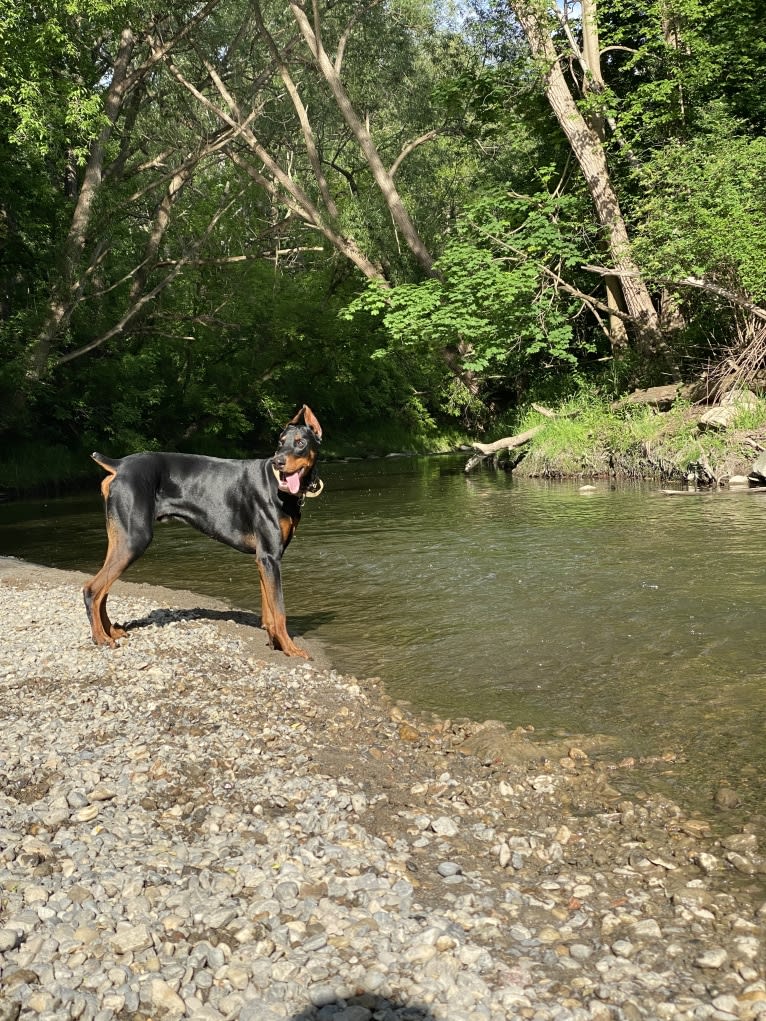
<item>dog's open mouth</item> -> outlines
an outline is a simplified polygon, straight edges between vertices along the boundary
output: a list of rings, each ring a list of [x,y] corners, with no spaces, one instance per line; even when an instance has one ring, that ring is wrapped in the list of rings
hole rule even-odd
[[[278,486],[280,490],[286,491],[296,496],[299,492],[302,477],[306,469],[301,468],[296,471],[291,473],[287,473],[280,470],[278,474]]]

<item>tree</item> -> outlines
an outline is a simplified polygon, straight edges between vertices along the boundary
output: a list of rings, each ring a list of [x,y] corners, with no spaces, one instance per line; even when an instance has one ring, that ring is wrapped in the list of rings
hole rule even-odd
[[[69,227],[60,252],[58,272],[51,290],[47,315],[28,353],[28,375],[34,380],[46,375],[53,344],[66,327],[88,284],[88,277],[92,275],[104,254],[104,245],[92,245],[90,259],[82,263],[90,237],[93,212],[106,171],[107,150],[118,119],[122,117],[129,131],[131,115],[142,102],[140,90],[144,89],[154,63],[169,52],[194,26],[205,19],[220,0],[209,0],[163,45],[161,53],[154,51],[144,59],[135,60],[136,38],[133,28],[128,24],[111,40],[115,47],[114,56],[100,70],[109,78],[103,97],[103,121],[97,135],[90,144]],[[133,278],[127,308],[120,320],[110,331],[84,345],[59,357],[60,363],[91,350],[122,329],[156,293],[156,288],[145,294],[148,271],[156,258],[160,240],[167,227],[169,211],[192,171],[195,161],[200,160],[212,150],[208,144],[172,176],[165,195],[159,204],[144,259],[130,274]],[[122,176],[128,156],[129,133],[122,138],[123,148],[110,166],[113,176]],[[132,99],[133,109],[126,108]],[[166,283],[176,274],[177,269],[169,277]],[[211,146],[221,144],[216,139]]]
[[[640,337],[650,352],[667,354],[667,347],[661,335],[659,317],[646,283],[631,254],[630,238],[617,193],[612,180],[603,137],[603,113],[597,112],[588,121],[578,105],[563,70],[566,52],[555,45],[555,30],[560,28],[560,20],[549,7],[521,0],[511,5],[523,29],[533,56],[539,64],[548,101],[581,169],[599,221],[604,231],[609,253],[619,281],[625,306]],[[574,50],[582,73],[579,85],[583,94],[588,90],[598,93],[602,87],[598,42],[595,36],[596,15],[595,0],[591,0],[582,6],[585,44],[578,48],[570,31],[563,36]]]
[[[396,182],[413,183],[405,167],[438,133],[428,125],[426,66],[418,61],[413,34],[423,27],[365,5],[307,13],[275,4],[181,5],[168,14],[122,2],[73,3],[16,23],[17,37],[31,51],[41,29],[54,39],[61,80],[68,83],[73,52],[81,58],[76,73],[90,116],[74,118],[72,90],[56,95],[49,121],[69,127],[45,138],[43,113],[22,99],[43,77],[44,61],[37,59],[15,74],[6,111],[13,167],[20,163],[22,125],[40,124],[40,137],[25,140],[26,153],[45,159],[57,210],[55,228],[45,242],[44,263],[26,304],[0,325],[4,385],[38,414],[45,405],[52,414],[55,396],[48,381],[76,379],[69,367],[104,354],[125,371],[141,344],[153,353],[143,364],[159,368],[152,331],[160,327],[177,336],[185,327],[198,344],[208,322],[219,321],[231,332],[238,328],[220,310],[239,305],[234,290],[260,259],[289,272],[312,272],[313,263],[330,252],[333,270],[312,276],[320,286],[342,294],[347,273],[331,255],[347,259],[361,275],[385,283],[397,276],[431,272],[433,260]],[[393,119],[392,85],[403,73],[423,77],[420,122],[411,128]],[[218,291],[207,310],[198,300],[210,275],[217,274]],[[386,73],[367,73],[384,48],[391,57]],[[22,210],[10,190],[2,197],[5,209]],[[58,387],[55,404],[72,398],[68,384]],[[271,355],[265,346],[261,362],[267,374]],[[19,400],[9,416],[18,423]],[[11,270],[4,278],[10,294]]]

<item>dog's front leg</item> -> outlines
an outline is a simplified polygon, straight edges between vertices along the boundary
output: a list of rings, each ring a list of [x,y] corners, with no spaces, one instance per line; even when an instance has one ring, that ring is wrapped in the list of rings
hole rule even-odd
[[[278,560],[274,556],[257,557],[261,588],[262,606],[262,623],[268,634],[272,648],[276,647],[289,656],[295,656],[310,659],[310,655],[294,643],[288,634],[281,580],[281,573]]]

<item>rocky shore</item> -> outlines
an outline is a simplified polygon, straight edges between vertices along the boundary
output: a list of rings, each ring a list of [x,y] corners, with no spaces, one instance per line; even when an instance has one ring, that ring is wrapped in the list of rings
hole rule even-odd
[[[607,1021],[766,1018],[764,947],[766,863],[758,824],[721,827],[658,796],[626,797],[605,761],[589,758],[587,746],[540,746],[525,732],[507,736],[508,754],[497,755],[496,727],[418,717],[389,701],[377,683],[340,674],[271,653],[252,617],[194,595],[121,583],[110,600],[116,619],[132,621],[128,640],[114,653],[91,645],[79,592],[83,577],[6,560],[0,566],[0,1019],[194,1019],[213,1021]]]

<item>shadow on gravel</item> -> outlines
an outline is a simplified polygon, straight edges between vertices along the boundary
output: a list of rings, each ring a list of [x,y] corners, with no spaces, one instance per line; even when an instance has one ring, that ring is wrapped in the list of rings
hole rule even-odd
[[[206,620],[218,622],[225,621],[239,625],[256,629],[261,629],[261,619],[259,615],[250,611],[227,609],[220,610],[201,607],[172,610],[160,609],[154,610],[144,617],[128,621],[122,625],[128,632],[152,626],[163,627],[176,622]],[[302,635],[307,634],[321,625],[334,619],[334,614],[326,612],[303,616],[290,615],[289,620],[290,631]]]
[[[358,997],[326,1004],[320,1007],[311,1006],[291,1017],[288,1021],[437,1021],[426,1006],[408,1005],[370,994]]]

